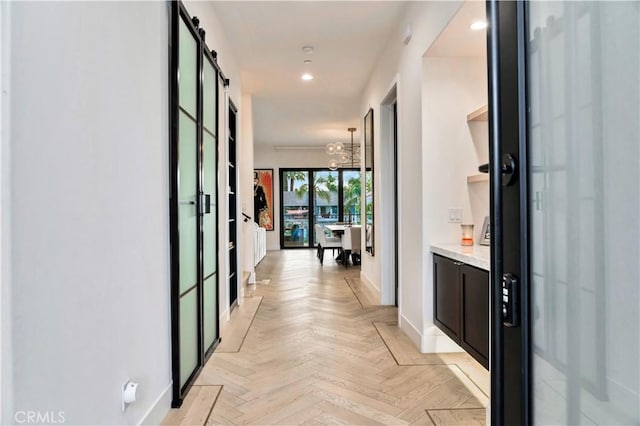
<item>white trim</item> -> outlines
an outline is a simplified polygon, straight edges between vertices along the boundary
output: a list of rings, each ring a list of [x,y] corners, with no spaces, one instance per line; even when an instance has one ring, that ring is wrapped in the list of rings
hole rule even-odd
[[[407,318],[402,315],[399,315],[399,319],[398,321],[399,327],[409,338],[412,341],[416,348],[421,348],[421,344],[423,339],[423,336],[415,325],[410,322]]]
[[[277,145],[272,147],[277,151],[298,150],[308,151],[311,150],[320,150],[324,151],[327,147],[324,145]]]
[[[401,124],[402,111],[401,96],[402,82],[398,73],[395,78],[396,92],[397,116],[397,141],[398,145],[403,139],[403,132]],[[398,255],[398,259],[403,259],[403,224],[400,218],[404,203],[402,191],[398,191],[396,195],[397,199],[399,216],[395,219],[398,221],[398,244],[397,248]],[[403,292],[404,272],[400,264],[398,266],[398,292],[396,304],[398,308],[398,317],[400,318],[403,313]],[[397,163],[396,164],[397,170],[403,170],[403,166],[402,155],[400,155],[400,150],[398,149]],[[403,184],[402,173],[397,173],[397,188],[403,188]]]
[[[396,303],[395,296],[395,264],[394,254],[399,248],[395,247],[394,226],[398,218],[394,216],[394,203],[388,203],[382,197],[386,194],[393,194],[400,208],[399,194],[395,190],[393,177],[396,173],[393,155],[393,113],[392,104],[398,102],[398,83],[399,77],[397,74],[392,80],[380,105],[379,113],[380,117],[380,135],[379,139],[380,153],[378,164],[380,171],[380,192],[379,199],[381,205],[376,212],[381,214],[379,219],[380,227],[380,243],[379,252],[382,256],[380,264],[380,284],[381,304],[392,305]],[[400,279],[398,284],[400,288]]]
[[[140,425],[160,425],[170,410],[171,404],[171,397],[172,381],[161,393],[149,409],[137,424]]]
[[[221,334],[224,328],[225,328],[227,324],[230,320],[230,310],[228,307],[220,314],[219,319],[219,330]]]
[[[376,299],[380,301],[381,304],[385,304],[381,301],[381,295],[380,291],[375,285],[366,275],[363,271],[361,271],[360,276],[361,281],[367,285],[371,291],[373,291],[376,296]]]
[[[462,352],[466,352],[452,340],[433,324],[425,324],[424,330],[420,347],[422,353],[439,353]]]

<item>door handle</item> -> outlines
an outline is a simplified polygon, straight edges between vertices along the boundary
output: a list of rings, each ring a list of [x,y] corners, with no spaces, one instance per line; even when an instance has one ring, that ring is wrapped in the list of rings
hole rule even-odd
[[[201,194],[201,213],[202,215],[211,213],[211,195],[209,194],[203,194],[205,193]]]
[[[517,165],[515,157],[511,154],[504,154],[502,158],[501,172],[502,176],[502,186],[508,186],[514,183],[516,176],[517,169]],[[478,171],[482,173],[489,173],[489,163],[485,163],[478,167]]]

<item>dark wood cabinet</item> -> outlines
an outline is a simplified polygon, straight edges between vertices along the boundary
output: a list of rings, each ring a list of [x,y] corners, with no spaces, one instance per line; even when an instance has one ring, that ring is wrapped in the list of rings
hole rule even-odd
[[[455,341],[459,343],[460,337],[460,332],[461,306],[460,299],[461,295],[460,276],[459,266],[463,264],[438,255],[434,255],[434,322],[439,328]]]
[[[489,340],[489,273],[485,271],[445,257],[434,254],[434,323],[446,334],[464,349],[486,368],[488,368]]]
[[[460,276],[462,293],[461,297],[462,307],[461,305],[462,317],[460,336],[460,344],[466,350],[488,369],[489,339],[489,272],[464,264],[460,266]]]

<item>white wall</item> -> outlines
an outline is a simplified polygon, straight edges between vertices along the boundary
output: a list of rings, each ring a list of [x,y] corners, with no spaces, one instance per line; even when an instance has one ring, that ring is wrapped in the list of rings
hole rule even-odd
[[[239,168],[241,172],[240,177],[240,187],[242,188],[241,205],[241,210],[253,218],[253,179],[254,149],[253,126],[252,101],[252,96],[246,94],[242,96],[241,106],[242,114],[240,123],[242,138],[240,141]],[[249,272],[251,275],[249,279],[251,283],[255,282],[254,247],[254,221],[252,220],[245,222],[242,218],[238,220],[242,225],[241,229],[244,249],[242,263],[243,271]]]
[[[417,346],[421,346],[424,332],[423,324],[426,284],[425,275],[427,259],[424,255],[423,226],[424,216],[423,212],[422,115],[422,60],[425,52],[460,6],[461,2],[410,2],[404,16],[374,70],[362,98],[361,116],[363,117],[370,106],[374,109],[374,134],[380,135],[380,104],[391,88],[394,81],[397,81],[398,115],[399,196],[399,231],[400,235],[399,260],[400,264],[399,325]],[[374,257],[363,256],[362,270],[373,284],[380,289],[382,262],[391,258],[393,253],[385,253],[385,245],[379,241],[384,232],[376,232],[376,253]],[[402,34],[409,23],[414,33],[408,46],[402,44]],[[385,203],[385,194],[376,190],[375,203],[377,209]],[[374,178],[375,188],[381,188],[381,170],[377,166]],[[376,137],[375,156],[380,159],[380,139]],[[375,226],[379,228],[380,214],[377,213]]]
[[[10,146],[10,50],[11,46],[10,39],[11,34],[10,27],[10,2],[1,2],[0,7],[0,148],[0,309],[0,423],[5,424],[11,423],[13,386],[12,379],[12,352],[11,285],[11,238],[10,199],[11,189],[10,180],[11,176],[10,169],[11,163]]]
[[[15,410],[62,411],[69,424],[119,424],[140,422],[159,397],[170,395],[169,217],[168,205],[168,6],[159,2],[131,3],[12,3],[11,185],[13,326]],[[121,412],[121,385],[128,377],[140,383],[139,398],[125,413]],[[12,421],[13,413],[5,413],[4,421]]]
[[[32,410],[51,415],[63,411],[67,424],[126,424],[142,422],[159,423],[169,408],[171,379],[169,242],[168,75],[168,4],[159,2],[113,3],[51,3],[11,3],[11,92],[2,94],[3,107],[11,94],[11,135],[7,137],[7,110],[2,108],[2,315],[8,315],[5,296],[13,292],[11,304],[13,324],[2,320],[2,423],[14,423],[14,411]],[[210,3],[190,3],[187,7],[201,18],[201,26],[207,29],[207,44],[218,51],[218,60],[230,81],[229,94],[240,109],[239,73]],[[137,402],[121,413],[121,386],[127,377],[140,383]],[[12,274],[3,266],[11,258]],[[3,57],[8,52],[3,31]],[[222,279],[221,290],[226,293],[226,280]],[[13,356],[13,366],[5,368]]]
[[[448,208],[463,208],[463,223],[473,223],[477,243],[484,217],[489,215],[489,182],[467,184],[467,176],[478,174],[478,166],[488,161],[488,131],[487,122],[477,122],[467,123],[467,114],[487,103],[487,74],[485,58],[445,57],[425,57],[423,61],[423,183],[424,247],[423,254],[425,262],[424,324],[425,334],[423,349],[429,352],[439,351],[450,346],[447,337],[433,325],[433,260],[429,248],[432,243],[455,243],[461,240],[460,224],[448,222]]]
[[[279,168],[327,168],[328,162],[330,157],[324,152],[324,147],[320,147],[316,149],[276,149],[270,145],[255,145],[254,159],[255,168],[274,168],[274,231],[267,231],[267,250],[280,250],[280,193]]]

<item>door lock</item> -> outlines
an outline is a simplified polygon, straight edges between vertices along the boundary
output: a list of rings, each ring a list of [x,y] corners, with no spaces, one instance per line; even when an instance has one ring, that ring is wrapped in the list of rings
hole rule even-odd
[[[508,327],[519,327],[519,317],[520,313],[519,304],[519,283],[516,277],[510,273],[504,273],[502,281],[502,314],[503,324]]]

